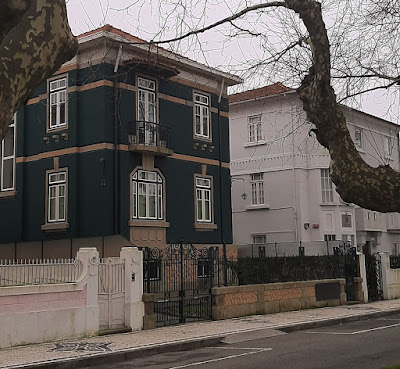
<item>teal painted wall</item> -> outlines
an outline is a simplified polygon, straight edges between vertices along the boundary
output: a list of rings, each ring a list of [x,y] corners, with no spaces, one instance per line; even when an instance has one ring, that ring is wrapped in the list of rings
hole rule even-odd
[[[114,234],[114,195],[116,191],[114,173],[114,150],[102,150],[59,156],[59,168],[68,167],[68,218],[69,228],[66,232],[48,233],[42,231],[41,227],[45,222],[46,170],[53,169],[53,159],[30,160],[16,165],[16,197],[8,199],[0,199],[0,244],[51,239],[105,236]],[[114,88],[103,85],[94,89],[70,93],[68,97],[68,129],[52,133],[46,133],[46,100],[23,107],[18,111],[17,130],[17,157],[29,157],[46,152],[103,143],[114,143]],[[194,230],[194,173],[201,173],[201,164],[164,157],[156,157],[155,166],[161,170],[166,179],[166,220],[171,224],[167,231],[167,242],[183,239],[193,243],[232,243],[232,234],[229,169],[222,168],[222,195],[219,186],[219,167],[207,165],[207,174],[213,176],[214,220],[219,229],[212,231],[202,232]],[[218,160],[218,115],[212,112],[212,142],[206,144],[214,146],[214,151],[195,149],[194,142],[205,143],[193,138],[193,108],[159,98],[159,111],[160,123],[168,125],[173,131],[169,147],[176,153],[209,159]],[[141,154],[121,151],[118,155],[119,223],[119,233],[129,239],[130,175],[134,168],[142,164]],[[119,143],[128,144],[126,124],[136,119],[136,95],[133,91],[119,90]],[[78,86],[104,79],[113,80],[113,65],[103,65],[69,72],[69,86]],[[192,101],[193,91],[191,87],[161,79],[158,84],[160,93]],[[221,154],[223,162],[229,162],[229,142],[228,119],[220,116],[222,146]],[[126,68],[119,68],[118,81],[135,85],[135,72]],[[45,84],[36,89],[32,97],[36,97],[46,93],[47,89]],[[228,105],[226,99],[222,99],[221,110],[226,112]],[[223,212],[224,236],[221,235],[221,207]],[[218,96],[212,95],[212,106],[217,107]],[[62,132],[69,135],[65,141],[61,136]],[[57,143],[53,138],[54,133],[60,137]],[[45,144],[44,137],[49,138],[50,143]]]

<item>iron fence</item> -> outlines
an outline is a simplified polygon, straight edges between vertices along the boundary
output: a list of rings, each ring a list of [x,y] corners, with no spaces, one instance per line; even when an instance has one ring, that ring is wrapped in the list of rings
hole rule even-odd
[[[76,259],[52,259],[40,260],[0,260],[0,287],[14,286],[33,285],[55,284],[64,283],[73,283],[77,281],[82,274],[83,268],[80,261]]]
[[[400,269],[400,255],[390,255],[390,268],[393,269]]]
[[[128,140],[130,144],[134,144],[161,147],[170,148],[170,138],[172,131],[170,127],[165,125],[159,124],[154,122],[144,121],[131,121],[127,125]]]

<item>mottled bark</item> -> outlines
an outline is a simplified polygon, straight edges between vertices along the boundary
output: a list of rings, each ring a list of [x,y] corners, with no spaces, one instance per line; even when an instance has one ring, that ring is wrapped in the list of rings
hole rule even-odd
[[[29,97],[35,88],[58,70],[63,63],[71,59],[76,53],[78,44],[69,27],[67,18],[65,0],[0,0],[0,139],[4,137],[13,114]]]
[[[330,166],[332,179],[336,186],[337,191],[344,201],[356,204],[364,208],[384,212],[400,212],[400,174],[388,166],[371,167],[362,159],[356,149],[348,131],[345,117],[338,103],[331,84],[331,70],[330,47],[325,25],[323,21],[320,4],[314,0],[285,0],[288,7],[299,14],[308,31],[313,55],[313,65],[299,87],[298,92],[309,120],[316,126],[316,135],[319,142],[329,150],[331,158]]]

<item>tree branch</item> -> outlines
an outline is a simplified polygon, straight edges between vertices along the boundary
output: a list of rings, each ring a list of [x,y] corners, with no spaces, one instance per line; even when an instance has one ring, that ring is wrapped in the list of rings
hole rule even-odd
[[[59,69],[63,63],[71,59],[77,51],[78,44],[69,27],[67,17],[65,0],[8,0],[0,6],[0,15],[4,10],[11,16],[10,20],[4,24],[0,22],[0,34],[4,35],[0,42],[0,139],[3,138],[14,113],[32,93],[34,89]],[[8,9],[4,6],[8,4]]]

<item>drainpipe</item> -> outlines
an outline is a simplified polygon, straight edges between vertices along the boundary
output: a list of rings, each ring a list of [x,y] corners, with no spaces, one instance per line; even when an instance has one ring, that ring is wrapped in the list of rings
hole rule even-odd
[[[218,99],[218,119],[217,117],[218,125],[218,136],[219,140],[218,145],[219,172],[219,194],[220,200],[219,198],[220,221],[221,243],[223,244],[223,254],[224,266],[223,270],[224,276],[224,286],[228,286],[227,279],[227,256],[226,243],[224,237],[224,226],[223,217],[222,194],[222,157],[221,152],[222,140],[221,133],[220,110],[220,105],[225,82],[224,78],[221,83],[221,86]]]
[[[114,155],[114,206],[113,212],[114,218],[114,235],[119,235],[119,200],[120,196],[119,189],[119,165],[118,144],[119,134],[118,136],[119,122],[119,111],[118,107],[119,101],[118,80],[118,76],[117,74],[120,61],[122,54],[122,44],[120,44],[118,53],[114,69],[113,85],[114,91]]]

